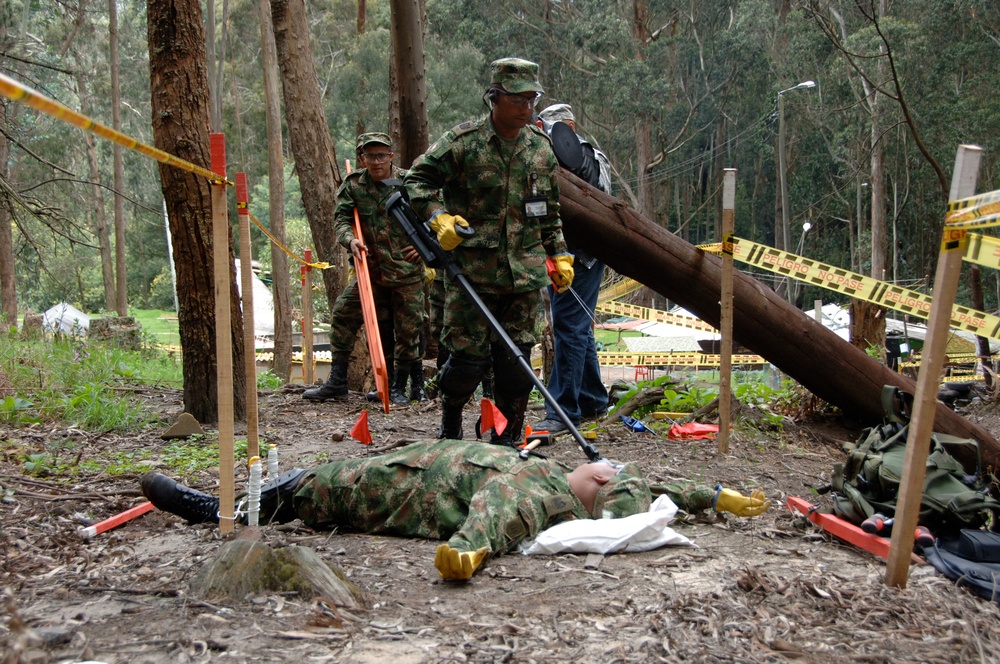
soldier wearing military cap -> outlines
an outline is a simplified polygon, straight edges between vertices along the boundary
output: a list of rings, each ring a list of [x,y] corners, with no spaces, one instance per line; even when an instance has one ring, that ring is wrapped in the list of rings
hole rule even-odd
[[[749,497],[727,488],[675,484],[650,488],[636,464],[617,466],[604,462],[586,463],[573,468],[557,461],[533,456],[525,459],[509,448],[463,441],[443,440],[416,442],[383,455],[361,459],[337,460],[308,470],[290,470],[261,490],[259,522],[282,523],[299,518],[311,528],[343,527],[373,534],[447,540],[436,549],[435,565],[444,579],[467,580],[487,558],[512,551],[521,543],[553,525],[575,519],[613,519],[647,511],[654,492],[666,494],[680,508],[692,512],[712,509],[749,517],[761,515],[770,505],[761,489],[755,490]],[[144,495],[158,508],[194,522],[218,522],[219,499],[184,486],[161,474],[149,473],[140,480]]]
[[[396,404],[423,399],[423,372],[420,351],[420,336],[425,318],[424,297],[424,268],[401,228],[386,212],[383,201],[391,192],[381,183],[388,178],[402,179],[407,172],[393,165],[392,141],[386,133],[372,132],[359,135],[356,141],[356,152],[361,168],[349,174],[337,192],[337,203],[334,213],[335,232],[338,242],[348,250],[356,261],[360,260],[362,252],[366,253],[380,335],[384,343],[394,338],[394,348],[384,350],[390,370],[390,398]],[[325,384],[302,393],[305,399],[323,401],[347,394],[348,363],[358,331],[364,322],[357,280],[353,278],[333,305],[331,312],[331,373]],[[362,238],[355,237],[353,225],[355,208],[359,216]],[[409,380],[411,385],[409,394],[405,391]]]
[[[513,57],[494,61],[490,67],[490,84],[483,97],[490,113],[450,129],[414,162],[405,181],[410,201],[418,216],[429,221],[444,249],[451,251],[455,262],[505,331],[526,357],[535,343],[534,322],[540,298],[539,289],[549,283],[545,259],[554,259],[556,285],[564,291],[573,280],[573,256],[567,252],[559,215],[559,189],[556,175],[557,163],[546,135],[531,122],[535,105],[543,90],[535,63]],[[532,382],[501,342],[495,338],[482,314],[469,304],[461,288],[448,286],[441,341],[450,355],[437,379],[442,403],[441,438],[462,438],[462,411],[491,362],[494,373],[493,392],[496,404],[509,422],[501,437],[493,433],[492,442],[507,444],[518,443]],[[463,241],[455,226],[473,226],[476,235]]]

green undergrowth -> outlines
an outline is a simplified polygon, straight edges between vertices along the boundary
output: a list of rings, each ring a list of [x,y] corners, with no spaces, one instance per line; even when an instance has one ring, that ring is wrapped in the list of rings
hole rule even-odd
[[[58,424],[74,428],[120,432],[134,431],[150,423],[154,419],[136,395],[145,385],[181,386],[182,376],[180,364],[153,345],[132,351],[101,343],[90,343],[86,337],[72,334],[29,338],[22,338],[15,334],[0,335],[0,386],[5,387],[0,400],[0,425],[19,426]]]

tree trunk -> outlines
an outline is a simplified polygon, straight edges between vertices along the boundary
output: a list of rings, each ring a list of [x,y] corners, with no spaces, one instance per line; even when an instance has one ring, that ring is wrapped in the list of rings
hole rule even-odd
[[[185,410],[202,423],[216,422],[218,418],[215,335],[215,316],[210,184],[204,177],[159,163],[161,183],[168,213],[174,262],[176,266],[179,328],[183,357]],[[149,0],[147,7],[153,137],[156,147],[189,162],[207,167],[211,163],[209,149],[209,101],[201,11],[199,0]],[[233,366],[243,366],[243,333],[230,228],[229,246],[230,300],[232,310]],[[246,375],[238,370],[234,375],[234,418],[245,418]]]
[[[767,359],[819,397],[852,415],[878,421],[882,418],[881,392],[883,384],[895,385],[913,394],[915,382],[875,361],[776,295],[774,291],[739,270],[734,275],[734,340]],[[617,200],[588,186],[571,174],[560,170],[562,216],[567,239],[606,263],[613,270],[649,286],[712,325],[720,325],[721,259],[696,249]],[[938,402],[935,426],[937,431],[979,440],[985,464],[994,468],[1000,466],[1000,443],[987,431]]]
[[[17,297],[12,225],[11,204],[10,198],[5,189],[0,194],[0,329],[17,329]],[[0,180],[9,181],[9,142],[5,134],[0,133]],[[7,127],[8,107],[14,103],[6,100],[0,100],[0,127]]]
[[[397,139],[398,162],[406,169],[429,145],[426,99],[427,95],[425,68],[425,58],[421,19],[421,0],[390,0],[392,21],[393,57],[398,74],[399,132]]]
[[[123,147],[115,142],[112,147],[113,151],[114,207],[116,295],[115,307],[119,316],[127,316],[127,298],[125,222],[123,204],[124,182]],[[121,131],[120,61],[118,43],[117,0],[108,0],[109,14],[110,69],[112,94],[111,100],[113,128],[117,131]]]
[[[108,230],[97,153],[93,134],[88,132],[84,135],[88,160],[91,185],[93,189],[93,201],[92,199],[94,231],[98,239],[104,295],[104,307],[106,311],[114,311],[116,299],[115,294],[115,278],[113,272],[113,262],[111,254],[110,238]],[[81,72],[77,77],[78,91],[81,112],[87,116],[91,116],[91,106],[85,77]],[[82,64],[77,58],[78,64]]]
[[[275,42],[269,0],[259,0],[264,86],[268,142],[269,224],[271,232],[280,243],[286,244],[284,209],[285,192],[279,82]],[[274,358],[272,368],[273,373],[287,383],[291,377],[292,327],[290,291],[291,287],[288,259],[284,251],[271,243],[274,315]]]
[[[285,111],[291,149],[299,179],[303,203],[316,249],[321,259],[336,265],[337,244],[333,233],[332,214],[336,204],[336,192],[342,181],[336,161],[336,156],[326,121],[309,41],[309,28],[304,0],[272,0],[272,16],[278,60],[281,72]],[[329,303],[335,301],[341,289],[336,268],[321,271]]]

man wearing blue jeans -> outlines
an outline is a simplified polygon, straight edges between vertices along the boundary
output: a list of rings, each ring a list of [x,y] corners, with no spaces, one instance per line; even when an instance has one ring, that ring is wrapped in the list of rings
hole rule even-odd
[[[547,388],[574,425],[579,425],[582,420],[604,418],[609,406],[609,396],[602,379],[593,328],[593,319],[605,266],[597,259],[570,245],[568,250],[575,255],[576,273],[572,287],[580,301],[570,292],[556,293],[551,285],[547,287],[551,304],[554,363]],[[581,166],[573,173],[610,195],[610,166],[606,156],[577,133],[585,157]],[[548,131],[555,122],[564,122],[575,132],[575,117],[569,104],[557,104],[544,109],[539,115],[539,125]],[[548,405],[545,419],[533,425],[533,430],[546,430],[553,434],[569,429]]]

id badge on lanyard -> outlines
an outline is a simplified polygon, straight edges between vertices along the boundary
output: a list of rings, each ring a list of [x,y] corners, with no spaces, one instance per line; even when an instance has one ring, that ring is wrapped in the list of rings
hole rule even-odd
[[[529,176],[532,195],[523,199],[522,201],[525,217],[528,219],[547,217],[548,213],[548,197],[544,195],[538,195],[537,190],[537,181],[538,177],[537,172],[532,171]]]

